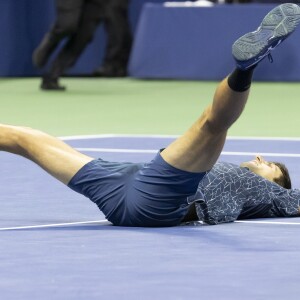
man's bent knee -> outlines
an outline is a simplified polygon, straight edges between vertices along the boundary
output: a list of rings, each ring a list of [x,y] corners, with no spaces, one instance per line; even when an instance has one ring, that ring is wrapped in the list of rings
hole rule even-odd
[[[207,134],[211,136],[217,136],[222,135],[227,132],[228,128],[228,127],[225,126],[214,121],[210,119],[206,119],[202,126],[202,130]]]

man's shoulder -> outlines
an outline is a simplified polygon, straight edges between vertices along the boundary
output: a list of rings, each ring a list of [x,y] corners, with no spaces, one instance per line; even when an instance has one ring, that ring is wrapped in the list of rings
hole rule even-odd
[[[212,169],[212,171],[219,172],[243,172],[243,173],[248,171],[247,169],[239,166],[239,165],[227,162],[219,161],[221,162],[217,162]]]

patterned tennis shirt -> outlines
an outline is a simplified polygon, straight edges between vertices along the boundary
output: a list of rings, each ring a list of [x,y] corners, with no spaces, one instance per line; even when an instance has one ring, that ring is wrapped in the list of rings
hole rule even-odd
[[[245,168],[230,163],[218,162],[205,176],[199,185],[196,195],[188,199],[189,203],[195,202],[196,210],[199,220],[209,224],[216,224],[228,222],[232,222],[238,219],[277,217],[291,217],[300,216],[300,189],[286,189],[257,175]]]

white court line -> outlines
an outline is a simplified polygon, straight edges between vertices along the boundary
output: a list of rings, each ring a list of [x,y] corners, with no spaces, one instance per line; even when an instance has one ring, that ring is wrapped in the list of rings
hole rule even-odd
[[[93,139],[114,138],[168,138],[176,138],[180,136],[178,135],[164,135],[152,134],[146,135],[148,134],[101,134],[97,135],[86,135],[68,136],[64,136],[60,137],[60,139],[65,140],[80,140]],[[228,136],[227,139],[230,140],[260,140],[279,141],[300,141],[300,137],[256,137],[232,136]]]
[[[94,152],[121,153],[142,153],[140,154],[147,153],[156,153],[158,152],[157,148],[156,150],[142,149],[125,149],[105,148],[75,148],[79,151],[90,152]],[[300,154],[286,153],[259,153],[260,155],[268,157],[300,157]],[[257,152],[231,152],[225,151],[220,154],[227,156],[254,156],[258,154]]]
[[[22,226],[12,227],[0,228],[0,231],[11,231],[15,230],[34,229],[52,228],[61,227],[70,227],[75,225],[96,224],[111,224],[106,220],[100,220],[96,221],[84,221],[80,222],[64,223],[52,224],[38,225]],[[261,221],[244,221],[239,220],[234,222],[235,223],[240,223],[257,224],[261,224],[280,225],[300,225],[300,223],[291,222],[287,222]]]
[[[84,135],[70,136],[66,136],[58,137],[61,139],[66,141],[67,140],[77,140],[96,139],[115,138],[160,138],[164,139],[165,138],[176,138],[180,136],[178,135],[156,135],[152,134],[148,135],[140,134],[99,134],[97,135]]]
[[[87,135],[69,136],[61,137],[59,138],[66,141],[71,140],[78,140],[112,138],[171,138],[175,138],[179,135],[156,135],[152,134],[148,135],[140,134],[100,134],[98,135]],[[92,152],[97,152],[124,153],[149,153],[154,154],[158,152],[158,149],[153,150],[145,149],[123,149],[101,148],[83,148],[75,148],[79,151]],[[250,137],[234,136],[230,136],[226,138],[229,140],[258,140],[281,141],[300,141],[300,138],[294,137]],[[300,154],[290,153],[259,153],[260,155],[270,157],[292,157],[296,158],[300,157]],[[257,152],[233,152],[223,151],[221,155],[230,156],[254,156],[258,154]]]
[[[251,223],[258,224],[263,224],[280,225],[300,225],[300,223],[290,222],[283,222],[279,221],[281,222],[269,221],[245,221],[237,220],[239,221],[235,221],[235,223],[244,223],[253,224]]]
[[[300,157],[300,154],[286,153],[266,153],[262,152],[264,153],[259,153],[260,154],[258,155],[273,157]],[[225,155],[231,156],[230,155],[246,156],[250,156],[257,155],[258,153],[256,152],[227,152],[225,151],[220,154]]]
[[[160,150],[155,150],[137,149],[124,149],[106,148],[76,148],[78,147],[74,148],[79,151],[92,152],[100,152],[117,153],[156,153]]]
[[[77,225],[92,224],[97,224],[108,223],[108,221],[106,220],[99,220],[97,221],[86,221],[78,222],[64,223],[52,224],[38,225],[20,226],[16,227],[12,227],[0,228],[0,231],[19,230],[26,229],[37,229],[42,228],[61,227],[65,227]]]

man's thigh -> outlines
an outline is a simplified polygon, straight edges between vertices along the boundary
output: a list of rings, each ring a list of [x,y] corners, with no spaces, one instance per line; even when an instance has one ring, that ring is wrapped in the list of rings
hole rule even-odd
[[[201,116],[186,132],[167,147],[161,154],[165,161],[171,165],[181,170],[192,172],[205,172],[211,169],[216,162],[223,148],[225,142],[227,131],[219,132],[214,132],[210,126],[208,118],[210,107],[208,107]]]

